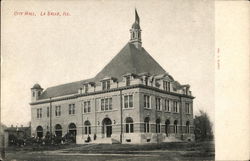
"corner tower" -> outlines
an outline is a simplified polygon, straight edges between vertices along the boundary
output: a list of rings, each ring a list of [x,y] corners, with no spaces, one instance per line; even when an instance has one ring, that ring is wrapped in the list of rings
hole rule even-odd
[[[43,88],[40,88],[42,87],[38,84],[35,84],[31,89],[31,102],[37,101],[43,90]]]
[[[135,11],[135,22],[133,24],[131,29],[130,30],[130,43],[134,44],[136,48],[141,48],[141,43],[142,45],[141,38],[141,34],[140,23],[140,19],[138,15],[136,8]]]

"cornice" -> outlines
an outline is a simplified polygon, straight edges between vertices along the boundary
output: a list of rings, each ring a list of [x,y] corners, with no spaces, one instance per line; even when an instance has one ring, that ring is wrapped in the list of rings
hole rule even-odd
[[[182,97],[193,99],[196,97],[180,94],[172,92],[165,91],[155,87],[147,86],[142,84],[138,84],[136,85],[132,85],[123,87],[113,88],[115,89],[104,90],[92,92],[80,94],[77,94],[66,97],[60,98],[55,98],[44,100],[38,100],[40,101],[30,103],[30,105],[34,105],[46,103],[55,102],[64,100],[75,99],[79,97],[83,97],[87,96],[100,94],[113,92],[117,91],[130,89],[139,88],[147,89],[157,91],[155,92],[160,92],[160,93],[172,95]]]

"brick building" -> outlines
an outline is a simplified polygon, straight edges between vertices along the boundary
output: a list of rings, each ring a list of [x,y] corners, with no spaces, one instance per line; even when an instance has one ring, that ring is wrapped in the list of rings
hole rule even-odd
[[[76,136],[76,142],[81,144],[90,136],[93,143],[109,143],[113,142],[132,143],[163,142],[194,139],[193,128],[193,97],[191,93],[189,85],[182,85],[163,69],[150,55],[142,46],[141,38],[140,19],[135,10],[135,20],[130,31],[130,40],[112,60],[93,78],[56,86],[43,90],[39,84],[35,84],[31,89],[31,129],[32,135],[43,137],[47,131],[56,135],[63,136],[68,132]]]

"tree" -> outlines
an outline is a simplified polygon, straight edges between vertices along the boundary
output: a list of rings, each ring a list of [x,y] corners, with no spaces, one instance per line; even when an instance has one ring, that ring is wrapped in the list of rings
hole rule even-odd
[[[198,115],[196,117],[195,115],[194,124],[195,128],[194,131],[195,135],[195,139],[199,141],[210,140],[214,139],[213,138],[212,124],[209,117],[206,112],[205,112],[201,110],[200,110]]]

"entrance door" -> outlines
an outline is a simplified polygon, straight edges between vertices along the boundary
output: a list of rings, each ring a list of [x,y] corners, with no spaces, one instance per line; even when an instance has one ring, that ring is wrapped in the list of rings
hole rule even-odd
[[[76,125],[74,123],[70,123],[72,124],[69,124],[68,128],[69,130],[68,129],[69,135],[69,139],[71,139],[71,141],[75,143],[76,141],[76,132],[77,134]]]
[[[105,133],[106,137],[111,137],[112,133],[112,123],[110,119],[109,118],[105,118],[105,120],[104,118],[102,124],[103,122],[103,133],[104,135]]]
[[[109,125],[107,126],[106,127],[106,137],[111,137],[112,131],[112,127],[113,126]]]

